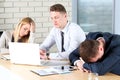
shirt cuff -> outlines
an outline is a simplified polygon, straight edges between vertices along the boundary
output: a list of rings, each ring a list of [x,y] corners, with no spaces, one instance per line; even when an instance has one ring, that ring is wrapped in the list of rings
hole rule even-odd
[[[74,62],[74,66],[77,66],[77,62],[81,61],[79,60],[77,60]]]

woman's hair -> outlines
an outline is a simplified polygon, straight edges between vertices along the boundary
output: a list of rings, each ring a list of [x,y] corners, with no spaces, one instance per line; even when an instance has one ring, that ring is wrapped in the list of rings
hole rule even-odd
[[[50,8],[50,11],[54,11],[64,13],[66,13],[66,10],[63,5],[59,4],[54,4],[56,5],[52,5]]]
[[[82,58],[84,61],[89,63],[91,59],[92,58],[96,56],[98,52],[98,48],[100,44],[97,40],[86,40],[80,44],[79,53]]]
[[[14,38],[14,42],[18,42],[19,38],[20,30],[22,26],[26,24],[30,24],[31,26],[31,22],[33,26],[35,26],[35,22],[29,17],[26,17],[24,18],[19,22],[15,28],[14,35],[13,34]],[[29,31],[28,35],[21,37],[20,41],[21,39],[21,42],[28,42],[29,40],[30,33]]]

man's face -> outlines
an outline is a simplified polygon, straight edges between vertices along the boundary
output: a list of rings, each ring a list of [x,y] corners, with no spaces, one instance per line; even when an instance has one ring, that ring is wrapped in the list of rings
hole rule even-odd
[[[53,24],[56,28],[60,28],[63,29],[65,24],[63,23],[66,22],[67,18],[66,20],[66,13],[62,13],[53,11],[50,12],[51,19],[53,23]]]

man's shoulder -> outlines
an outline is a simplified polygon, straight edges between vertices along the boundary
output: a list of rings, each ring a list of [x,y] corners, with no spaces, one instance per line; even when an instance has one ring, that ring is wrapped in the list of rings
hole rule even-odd
[[[75,31],[73,30],[78,31],[80,31],[80,33],[82,29],[82,31],[84,30],[80,27],[81,26],[75,23],[70,23],[69,28],[69,30]]]
[[[116,45],[120,45],[120,35],[114,34],[112,37],[112,42],[117,43]]]
[[[53,27],[50,32],[50,35],[55,35],[60,32],[60,29],[59,29],[55,27]]]
[[[76,27],[76,26],[79,27],[81,26],[76,23],[70,22],[69,24],[71,25],[69,26]]]

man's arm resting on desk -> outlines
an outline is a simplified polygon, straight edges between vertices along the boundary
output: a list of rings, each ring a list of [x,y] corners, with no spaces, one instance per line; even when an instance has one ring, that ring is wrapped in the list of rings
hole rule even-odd
[[[77,49],[75,49],[71,54],[70,52],[69,59],[71,63],[71,65],[76,65],[74,64],[78,61],[76,60],[80,60],[79,49],[78,47]],[[75,63],[75,61],[76,61],[76,62]]]
[[[77,66],[78,69],[84,72],[89,72],[89,70],[86,70],[83,66],[83,65],[85,62],[80,58],[79,49],[80,48],[75,49],[69,56],[70,62],[73,64],[71,65]]]
[[[85,62],[80,58],[80,60],[76,60],[74,63],[75,67],[76,65],[78,69],[83,72],[88,72],[88,73],[92,71],[85,69],[83,65],[84,65]]]

